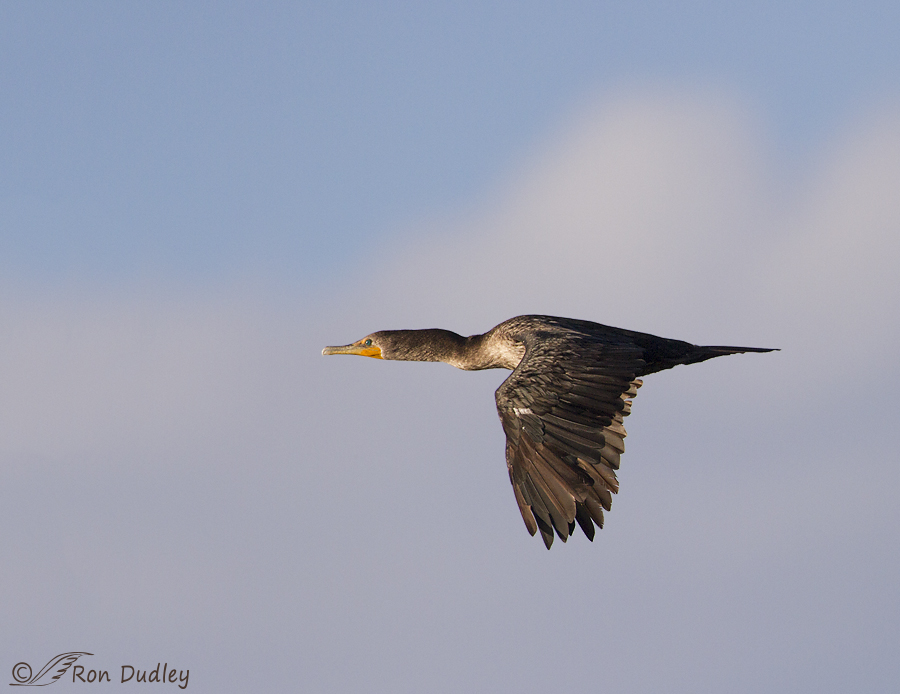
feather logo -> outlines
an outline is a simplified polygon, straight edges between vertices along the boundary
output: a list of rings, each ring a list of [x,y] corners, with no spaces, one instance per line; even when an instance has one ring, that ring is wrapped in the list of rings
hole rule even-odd
[[[94,655],[86,652],[70,652],[58,655],[52,658],[36,675],[32,675],[32,670],[29,664],[24,662],[17,663],[13,668],[12,673],[15,681],[9,686],[45,686],[56,682],[67,672],[71,665],[84,655]]]

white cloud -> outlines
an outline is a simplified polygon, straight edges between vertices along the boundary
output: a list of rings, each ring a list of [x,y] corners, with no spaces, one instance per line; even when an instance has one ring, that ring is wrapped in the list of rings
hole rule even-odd
[[[559,132],[489,206],[457,221],[431,225],[421,240],[388,247],[360,274],[368,284],[357,315],[361,334],[377,328],[447,326],[466,333],[481,331],[517,313],[547,313],[579,317],[697,342],[778,346],[812,355],[797,366],[809,376],[834,359],[852,359],[860,335],[868,336],[870,353],[883,358],[894,352],[900,338],[895,317],[900,309],[900,203],[895,189],[900,177],[900,112],[891,109],[860,120],[852,129],[839,134],[801,181],[788,181],[758,127],[738,102],[713,96],[665,93],[636,95],[588,109]]]
[[[886,357],[896,352],[900,331],[895,317],[900,315],[900,202],[896,187],[900,179],[900,111],[891,111],[863,124],[827,156],[822,167],[779,224],[780,235],[764,268],[767,292],[764,301],[781,307],[775,314],[783,329],[792,324],[810,339],[819,340],[825,352],[835,349],[842,358],[852,358],[863,340],[869,356]]]

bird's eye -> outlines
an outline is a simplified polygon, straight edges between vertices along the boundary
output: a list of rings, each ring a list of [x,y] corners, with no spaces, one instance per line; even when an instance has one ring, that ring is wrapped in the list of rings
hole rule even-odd
[[[364,346],[367,347],[371,346],[373,342],[372,339],[366,339],[364,343]]]

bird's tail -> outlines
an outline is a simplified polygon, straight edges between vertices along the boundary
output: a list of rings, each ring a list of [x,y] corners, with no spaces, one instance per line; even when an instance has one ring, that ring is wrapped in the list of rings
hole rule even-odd
[[[781,350],[774,348],[737,347],[729,346],[698,346],[694,352],[688,356],[682,363],[689,364],[701,362],[713,358],[721,356],[751,352],[762,353]]]

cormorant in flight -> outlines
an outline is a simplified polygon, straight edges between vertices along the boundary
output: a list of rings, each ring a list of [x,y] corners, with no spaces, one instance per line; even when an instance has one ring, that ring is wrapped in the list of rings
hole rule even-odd
[[[323,354],[352,354],[390,360],[441,361],[466,370],[505,368],[513,371],[496,391],[496,404],[506,436],[506,461],[515,496],[527,529],[533,535],[539,530],[548,549],[552,546],[554,530],[563,542],[574,532],[576,521],[590,541],[595,536],[594,524],[603,527],[603,510],[610,511],[612,495],[619,490],[616,475],[626,436],[623,422],[644,376],[682,364],[690,364],[729,354],[774,351],[762,348],[702,346],[581,320],[531,315],[512,318],[483,334],[466,337],[441,329],[378,331],[350,345],[324,348]]]

